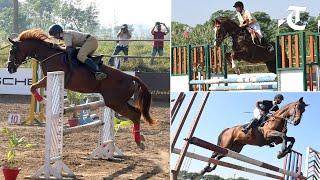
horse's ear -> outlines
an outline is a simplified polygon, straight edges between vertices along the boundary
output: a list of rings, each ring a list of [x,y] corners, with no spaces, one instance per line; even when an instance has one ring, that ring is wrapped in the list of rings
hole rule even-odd
[[[299,100],[300,103],[303,103],[303,98],[302,96]]]
[[[13,44],[17,43],[15,42],[17,41],[15,41],[10,38],[8,38],[9,42]]]

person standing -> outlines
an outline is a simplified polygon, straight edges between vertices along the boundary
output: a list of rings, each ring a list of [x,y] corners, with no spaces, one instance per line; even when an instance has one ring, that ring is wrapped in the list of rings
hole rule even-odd
[[[130,31],[128,30],[128,26],[127,24],[123,24],[121,27],[121,28],[117,34],[117,37],[119,41],[117,41],[117,45],[113,53],[111,58],[109,60],[109,65],[114,66],[114,57],[112,57],[117,55],[122,51],[126,57],[124,57],[124,61],[128,61],[128,57],[129,47],[129,41],[127,40],[131,39],[132,36]]]
[[[165,23],[156,22],[156,23],[151,32],[151,33],[153,36],[153,44],[152,57],[150,63],[151,64],[155,63],[154,62],[154,58],[156,55],[157,53],[159,56],[163,56],[164,41],[164,36],[168,34],[169,33],[169,29],[168,28],[165,24]],[[162,31],[162,25],[166,28],[165,32]],[[156,41],[159,40],[161,41]]]

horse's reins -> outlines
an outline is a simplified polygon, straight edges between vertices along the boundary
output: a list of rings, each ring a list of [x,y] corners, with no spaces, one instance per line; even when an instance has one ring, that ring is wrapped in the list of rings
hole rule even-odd
[[[293,124],[293,121],[296,116],[296,108],[295,108],[294,109],[294,113],[288,118],[281,116],[277,116],[273,114],[270,116],[276,118],[284,119],[286,123],[285,124],[286,127],[287,123],[292,124]],[[297,106],[297,105],[296,103],[295,107]],[[301,116],[302,118],[302,115]]]
[[[61,54],[65,53],[66,52],[62,51],[51,55],[48,57],[44,59],[39,61],[41,64],[54,57]]]

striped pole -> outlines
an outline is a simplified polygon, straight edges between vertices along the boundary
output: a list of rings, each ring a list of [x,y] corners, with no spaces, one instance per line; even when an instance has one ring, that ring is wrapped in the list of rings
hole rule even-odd
[[[316,180],[320,179],[320,152],[315,150],[310,147],[308,147],[306,153],[306,160],[305,165],[306,163],[305,169],[305,173],[308,180]]]
[[[242,155],[238,153],[221,147],[216,145],[200,139],[195,137],[193,137],[188,140],[190,143],[191,144],[207,149],[212,151],[217,152],[225,156],[239,160],[250,164],[276,172],[290,176],[294,177],[295,178],[306,179],[305,177],[295,172],[287,171],[285,170],[269,164],[256,160],[246,156]]]
[[[194,153],[187,152],[185,156],[186,156],[193,159],[199,160],[204,162],[208,162],[225,167],[242,171],[254,174],[259,175],[276,179],[284,179],[280,176],[268,173],[253,169],[249,168],[247,168],[232,164],[222,161],[217,160],[213,158],[208,158],[204,156],[199,155]],[[172,153],[179,154],[181,153],[181,149],[174,148],[172,151]]]

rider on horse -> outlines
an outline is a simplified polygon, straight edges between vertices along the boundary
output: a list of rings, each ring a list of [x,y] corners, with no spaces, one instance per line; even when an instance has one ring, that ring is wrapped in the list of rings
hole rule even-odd
[[[262,125],[266,122],[268,118],[268,114],[271,112],[275,112],[275,111],[279,110],[278,104],[280,104],[284,99],[283,95],[279,94],[278,94],[274,97],[274,101],[266,100],[256,102],[256,107],[254,110],[254,117],[250,123],[242,130],[246,135],[249,130],[249,129],[254,127],[258,127]]]
[[[63,28],[59,25],[55,24],[49,27],[49,34],[55,38],[64,41],[68,55],[68,58],[72,59],[71,58],[74,48],[79,47],[80,47],[80,49],[77,55],[77,59],[81,62],[86,64],[88,66],[89,70],[93,72],[94,73],[97,80],[101,80],[107,77],[106,73],[101,72],[100,66],[92,59],[88,57],[88,55],[92,55],[96,50],[98,47],[98,43],[97,39],[89,34],[84,33],[72,30],[63,30]]]
[[[255,42],[256,37],[257,38],[262,46],[264,46],[268,49],[267,50],[271,52],[273,49],[267,42],[265,38],[263,36],[260,25],[257,21],[256,19],[249,11],[244,9],[244,5],[241,1],[237,1],[234,5],[233,7],[236,8],[238,21],[240,22],[239,26],[244,28],[245,26],[247,30],[248,30],[252,37],[252,41]]]

